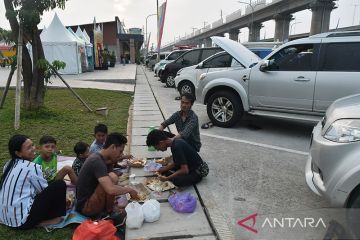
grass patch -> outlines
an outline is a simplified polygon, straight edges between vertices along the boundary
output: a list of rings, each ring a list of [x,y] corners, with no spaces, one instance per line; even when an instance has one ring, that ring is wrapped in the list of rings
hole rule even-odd
[[[107,125],[109,132],[118,132],[126,134],[128,114],[128,110],[132,99],[131,95],[126,93],[111,91],[88,89],[77,89],[76,91],[92,109],[103,107],[109,107],[109,114],[107,117],[93,113],[89,113],[85,107],[66,89],[48,89],[46,94],[45,103],[45,107],[35,111],[29,111],[21,110],[21,125],[19,130],[15,131],[14,126],[15,91],[10,89],[3,109],[0,109],[0,164],[1,170],[9,157],[8,148],[7,144],[11,136],[17,133],[24,134],[30,137],[38,147],[39,139],[44,135],[49,135],[54,136],[57,141],[57,148],[65,155],[74,156],[73,149],[76,142],[81,141],[91,144],[94,139],[93,134],[94,126],[99,122]],[[25,231],[15,230],[0,224],[0,239],[71,239],[75,226],[68,227],[48,233],[43,228]],[[2,94],[3,88],[0,92]]]

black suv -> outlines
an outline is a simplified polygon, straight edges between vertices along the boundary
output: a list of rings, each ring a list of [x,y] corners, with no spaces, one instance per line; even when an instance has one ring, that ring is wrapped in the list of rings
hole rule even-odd
[[[198,49],[193,49],[188,51],[182,55],[173,62],[167,64],[160,77],[161,81],[161,82],[166,83],[167,88],[168,87],[173,87],[175,86],[175,82],[174,80],[177,73],[180,69],[200,63],[202,61],[218,52],[223,51],[221,48],[196,48]]]

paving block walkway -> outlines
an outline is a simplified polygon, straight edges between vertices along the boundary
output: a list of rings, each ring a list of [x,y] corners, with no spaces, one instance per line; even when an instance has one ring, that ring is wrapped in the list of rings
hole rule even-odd
[[[87,88],[118,91],[130,92],[134,92],[136,73],[136,64],[126,64],[125,66],[118,64],[114,68],[110,68],[107,70],[96,70],[93,72],[88,72],[80,74],[74,75],[62,75],[66,82],[73,88]],[[0,68],[0,87],[5,87],[10,70],[11,69],[5,68]],[[47,85],[50,87],[55,87],[64,88],[66,87],[62,81],[58,78],[52,78],[51,81],[52,83]],[[16,87],[16,72],[15,72],[12,79],[10,87]]]
[[[161,207],[161,216],[159,221],[152,223],[144,223],[140,229],[126,229],[126,239],[130,240],[141,239],[185,239],[208,240],[212,240],[216,239],[199,200],[198,199],[196,211],[191,214],[183,214],[175,212],[171,207],[167,201],[169,193],[166,192],[158,196],[151,195],[155,198],[159,200]],[[146,145],[146,137],[148,133],[149,127],[153,127],[157,128],[164,119],[146,76],[143,71],[142,67],[138,67],[137,74],[132,113],[131,146],[130,145],[131,153],[137,158],[150,158],[165,157],[172,154],[169,150],[165,152],[153,151],[149,151]],[[146,178],[154,174],[146,172],[142,169],[132,168],[129,174],[136,174],[135,180],[138,182],[145,182]],[[180,190],[192,193],[195,196],[197,196],[195,189],[192,187]],[[172,133],[175,129],[171,128]]]

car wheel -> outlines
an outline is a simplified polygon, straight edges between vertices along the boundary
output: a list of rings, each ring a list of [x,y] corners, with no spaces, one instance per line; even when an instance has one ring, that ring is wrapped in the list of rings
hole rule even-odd
[[[346,207],[349,208],[346,215],[347,223],[351,230],[353,235],[355,235],[355,239],[359,239],[360,237],[360,230],[358,226],[359,221],[360,217],[360,184],[352,193],[347,203]]]
[[[207,112],[208,116],[214,125],[227,128],[232,126],[238,122],[242,116],[244,111],[241,100],[238,96],[231,92],[227,91],[219,91],[221,92],[216,92],[212,95],[210,97],[207,104]]]
[[[189,81],[184,81],[184,82],[180,84],[179,89],[178,87],[179,91],[180,95],[181,95],[185,93],[186,93],[190,94],[194,96],[195,94],[195,88],[193,84]]]
[[[169,87],[174,87],[175,85],[175,80],[174,76],[170,75],[166,78],[166,86]]]

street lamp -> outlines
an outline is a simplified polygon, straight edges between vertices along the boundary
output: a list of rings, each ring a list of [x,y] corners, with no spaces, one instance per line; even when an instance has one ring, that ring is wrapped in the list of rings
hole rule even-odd
[[[158,14],[149,14],[146,18],[146,26],[145,33],[146,37],[144,38],[146,38],[145,43],[146,49],[146,53],[144,57],[144,61],[146,57],[146,56],[148,53],[148,46],[149,48],[148,44],[148,40],[147,29],[147,22],[149,17],[157,15]]]
[[[197,30],[199,29],[195,27],[191,27],[191,28],[193,31],[193,37],[196,29]]]
[[[250,31],[249,35],[250,35],[252,39],[253,37],[253,31],[254,15],[254,11],[256,6],[263,4],[266,4],[263,2],[257,3],[253,5],[252,2],[252,0],[249,0],[250,2],[237,1],[238,3],[247,4],[249,7],[250,5],[251,11],[251,20]]]
[[[292,31],[292,27],[294,27],[294,31],[293,31],[295,35],[295,25],[303,22],[298,22],[295,20],[292,24],[291,22],[290,29],[290,35]]]

